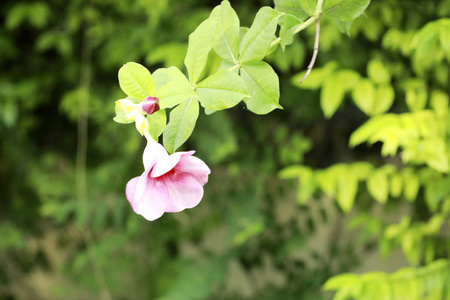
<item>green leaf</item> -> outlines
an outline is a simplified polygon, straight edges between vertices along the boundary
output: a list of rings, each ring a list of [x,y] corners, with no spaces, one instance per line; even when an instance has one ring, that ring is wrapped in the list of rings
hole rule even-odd
[[[362,79],[358,84],[352,93],[352,98],[355,103],[362,111],[368,115],[372,115],[371,114],[375,100],[375,88],[371,81],[366,79]]]
[[[228,1],[222,1],[221,5],[217,7],[213,10],[212,17],[218,17],[218,22],[216,28],[217,42],[214,49],[220,57],[224,60],[231,61],[237,63],[238,56],[239,52],[239,30],[240,24],[239,19],[236,13]]]
[[[346,34],[349,36],[350,36],[350,30],[351,26],[353,23],[353,21],[342,21],[338,19],[336,19],[336,21],[338,28],[341,33]]]
[[[373,105],[372,114],[372,115],[376,115],[384,113],[388,110],[389,110],[392,105],[394,100],[395,94],[394,90],[391,85],[382,85],[377,88],[375,92],[375,101]]]
[[[404,197],[410,202],[412,202],[416,200],[419,191],[420,185],[419,181],[417,177],[413,172],[412,170],[408,169],[404,169],[402,173],[404,185]]]
[[[332,169],[324,170],[320,170],[316,171],[316,181],[321,190],[326,194],[331,197],[335,197],[336,192],[337,188],[337,178],[336,174],[332,170],[334,169],[330,168]]]
[[[385,114],[377,116],[372,118],[362,125],[355,131],[351,134],[349,145],[353,147],[359,144],[372,138],[372,136],[381,130],[389,127],[393,128],[399,126],[399,120],[397,116],[393,114]]]
[[[422,80],[419,79],[415,80],[410,80],[405,83],[406,93],[406,102],[410,111],[415,112],[419,111],[424,109],[426,105],[428,92],[427,92],[425,83]]]
[[[355,175],[346,166],[342,166],[342,168],[338,169],[338,173],[337,198],[337,202],[343,211],[347,214],[352,208],[354,203],[358,188],[358,181]]]
[[[450,58],[450,19],[440,19],[439,22],[441,26],[440,27],[440,41],[442,46],[445,50],[446,51],[449,58]]]
[[[198,26],[194,32],[190,34],[189,39],[189,43],[187,53],[185,59],[185,64],[188,71],[190,81],[192,84],[196,84],[202,74],[207,62],[209,52],[213,46],[214,40],[214,36],[216,24],[216,18],[209,18],[204,21]]]
[[[324,84],[321,92],[320,99],[320,104],[326,118],[330,118],[336,111],[342,102],[344,97],[345,90],[341,83],[336,80],[331,76]]]
[[[369,78],[371,78],[375,83],[380,84],[389,84],[391,80],[391,77],[388,70],[387,69],[381,61],[377,59],[374,59],[369,62],[367,67],[367,71]]]
[[[244,97],[248,97],[247,89],[244,80],[239,76],[231,71],[225,70],[219,70],[219,71],[208,77],[197,85],[196,93],[202,106],[209,109],[216,110],[220,110],[230,108],[239,103]]]
[[[326,12],[327,10],[331,10],[326,15],[337,18],[341,21],[352,21],[361,15],[370,3],[370,0],[326,0],[324,4],[323,11]]]
[[[155,87],[157,92],[163,85],[164,85],[169,82],[176,80],[183,80],[189,83],[189,82],[185,75],[176,67],[171,66],[173,67],[167,68],[162,68],[158,69],[154,72],[152,76],[155,82]]]
[[[156,95],[160,102],[159,101],[160,109],[171,108],[181,103],[185,100],[191,97],[197,97],[190,83],[186,79],[177,80],[171,81],[162,86],[157,92]]]
[[[242,77],[247,87],[248,93],[250,94],[250,98],[245,98],[244,100],[248,107],[248,109],[257,114],[266,114],[277,108],[282,108],[279,104],[279,80],[277,75],[271,67],[271,66],[264,62],[260,61],[260,62],[247,63],[243,65],[240,71]]]
[[[269,7],[262,7],[258,12],[252,25],[242,39],[240,47],[240,55],[239,60],[241,63],[253,61],[258,61],[264,58],[273,40],[277,25],[278,19],[282,14]]]
[[[280,23],[279,21],[280,29],[280,36],[281,40],[280,44],[283,50],[284,50],[286,45],[291,45],[294,39],[295,31],[303,22],[301,21],[296,17],[294,15],[286,14],[280,18]]]
[[[390,185],[390,194],[394,197],[396,198],[400,196],[402,191],[403,181],[402,175],[398,173],[396,173],[391,176]]]
[[[393,88],[389,85],[383,85],[377,88],[373,84],[370,80],[365,79],[360,81],[352,93],[352,97],[356,105],[365,113],[370,116],[381,114],[387,111],[391,107],[394,100],[394,92]]]
[[[439,138],[431,138],[433,139],[428,139],[424,141],[423,146],[423,153],[426,158],[426,162],[428,166],[440,172],[445,172],[445,173],[449,172],[449,162],[447,153],[447,149],[445,141]]]
[[[143,66],[137,63],[129,62],[122,67],[119,71],[118,77],[120,86],[123,92],[127,95],[136,99],[142,100],[149,96],[153,96],[155,92],[155,84],[153,79],[149,71]]]
[[[360,76],[357,72],[350,70],[340,70],[331,76],[327,78],[324,84],[322,89],[320,103],[325,116],[329,118],[332,116],[341,104],[344,98],[345,93],[353,88],[359,81]]]
[[[181,103],[185,100],[191,97],[197,97],[194,91],[192,86],[188,80],[185,76],[178,68],[174,67],[164,68],[158,69],[153,73],[153,77],[155,81],[156,89],[156,96],[159,100],[160,109],[171,108]]]
[[[181,104],[172,110],[170,114],[170,118],[168,123],[164,130],[163,141],[164,146],[169,153],[175,152],[189,137],[194,129],[199,112],[199,105],[198,100],[192,97]]]
[[[332,277],[325,282],[322,289],[326,291],[338,290],[339,289],[345,286],[352,285],[360,281],[359,277],[355,274],[348,273],[344,273]]]
[[[162,134],[164,129],[166,125],[166,114],[165,110],[162,109],[152,114],[147,116],[147,118],[149,125],[149,132],[152,138],[157,141],[159,136]]]
[[[296,16],[298,18],[301,20],[305,20],[314,13],[316,0],[274,0],[275,10]]]
[[[449,107],[449,96],[445,92],[438,90],[433,90],[431,94],[430,101],[431,106],[436,113],[438,117],[446,117],[448,113]]]
[[[369,192],[374,199],[383,204],[387,201],[388,197],[389,187],[388,179],[386,173],[382,170],[375,170],[369,177],[367,181],[367,187]]]

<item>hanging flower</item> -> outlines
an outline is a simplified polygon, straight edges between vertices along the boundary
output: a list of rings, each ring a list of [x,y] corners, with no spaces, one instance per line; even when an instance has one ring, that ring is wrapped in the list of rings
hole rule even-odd
[[[199,204],[203,196],[203,186],[207,183],[210,170],[203,161],[196,157],[192,156],[195,151],[179,152],[169,155],[162,145],[154,141],[149,140],[143,155],[143,161],[145,170],[141,176],[133,178],[127,183],[126,190],[126,196],[134,211],[148,220],[154,220],[160,217],[166,212],[179,212],[187,208],[192,208]]]

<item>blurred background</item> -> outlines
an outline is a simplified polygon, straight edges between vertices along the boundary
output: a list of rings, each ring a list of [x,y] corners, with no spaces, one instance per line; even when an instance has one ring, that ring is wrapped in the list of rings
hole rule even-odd
[[[0,233],[0,299],[331,299],[334,292],[324,292],[321,287],[332,276],[348,272],[393,272],[407,266],[417,267],[428,281],[427,299],[448,299],[450,275],[445,264],[430,277],[424,268],[436,260],[449,258],[450,183],[443,158],[432,163],[425,158],[402,161],[401,152],[388,156],[381,156],[382,143],[349,147],[350,135],[373,115],[431,110],[443,118],[444,133],[440,135],[447,159],[450,41],[450,25],[434,22],[450,15],[450,1],[372,1],[365,14],[354,22],[347,36],[338,30],[344,27],[331,18],[322,18],[319,55],[314,71],[302,86],[296,83],[309,63],[314,42],[314,25],[297,35],[293,44],[284,52],[280,49],[266,58],[280,76],[281,104],[284,108],[263,116],[254,115],[241,103],[232,109],[206,116],[202,111],[193,134],[182,149],[195,151],[212,169],[203,200],[198,207],[149,222],[134,213],[126,200],[124,191],[127,181],[143,172],[141,156],[146,143],[133,126],[114,123],[114,101],[125,97],[118,85],[117,72],[125,62],[137,61],[153,72],[156,68],[176,66],[182,70],[189,35],[220,1],[132,0],[55,0],[37,1],[3,0],[0,5]],[[385,83],[395,95],[385,108],[372,115],[352,102],[351,90],[342,90],[340,80],[329,91],[342,94],[335,113],[324,115],[328,99],[322,86],[326,78],[334,78],[333,70],[349,70],[376,83],[379,73],[386,72],[389,79]],[[250,26],[258,9],[265,5],[273,7],[273,1],[231,1],[244,26]],[[333,168],[341,170],[325,178],[325,182],[338,182],[339,194],[325,193],[318,176]],[[381,70],[371,75],[367,68],[369,61],[381,62]],[[338,178],[351,178],[354,169],[365,174],[351,184]],[[211,55],[210,71],[217,68],[217,60]],[[405,169],[410,177],[394,177]],[[440,95],[435,102],[430,95],[436,90]],[[391,293],[390,299],[406,299]],[[391,189],[384,195],[376,192]],[[394,190],[400,181],[400,192]]]

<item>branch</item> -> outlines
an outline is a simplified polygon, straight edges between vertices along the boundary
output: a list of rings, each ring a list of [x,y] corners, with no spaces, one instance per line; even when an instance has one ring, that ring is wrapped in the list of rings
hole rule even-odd
[[[320,13],[318,17],[316,20],[316,32],[315,37],[314,50],[312,58],[310,63],[307,68],[307,71],[305,75],[300,81],[299,83],[301,83],[307,78],[311,71],[315,63],[317,56],[319,48],[319,44],[320,28],[320,22],[319,22],[321,14],[320,16]]]

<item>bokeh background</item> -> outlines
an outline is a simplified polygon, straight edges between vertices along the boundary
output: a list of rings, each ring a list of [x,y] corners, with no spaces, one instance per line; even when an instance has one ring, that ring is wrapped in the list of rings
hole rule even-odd
[[[426,24],[450,16],[450,1],[407,1],[385,0],[372,1],[365,14],[354,22],[349,35],[343,34],[333,18],[322,18],[319,54],[315,69],[303,86],[296,83],[309,63],[314,42],[314,25],[297,35],[294,43],[283,52],[279,49],[266,59],[279,74],[283,110],[276,110],[265,116],[254,115],[241,103],[232,109],[206,116],[202,111],[193,134],[182,149],[195,151],[212,169],[202,203],[196,208],[175,214],[167,214],[152,223],[134,214],[124,195],[126,182],[143,171],[141,157],[145,142],[132,125],[114,123],[114,101],[124,97],[118,85],[117,71],[127,61],[139,62],[152,71],[162,67],[176,66],[182,70],[189,35],[220,1],[134,0],[56,0],[38,1],[2,0],[0,9],[0,299],[331,299],[334,293],[322,291],[323,284],[334,275],[350,272],[393,272],[410,265],[422,271],[429,287],[423,294],[434,300],[450,298],[450,275],[445,266],[429,276],[425,267],[438,259],[449,259],[449,238],[450,184],[446,173],[423,160],[405,164],[400,153],[385,157],[380,154],[382,143],[349,147],[350,134],[370,118],[354,104],[350,93],[346,93],[337,111],[329,118],[324,117],[321,90],[323,76],[333,76],[332,72],[320,72],[327,63],[334,62],[340,69],[351,70],[367,78],[367,63],[375,59],[384,63],[396,98],[388,112],[398,114],[410,111],[405,97],[424,99],[426,108],[431,93],[438,89],[448,108],[450,45],[450,28],[439,43],[433,29],[416,38]],[[400,170],[408,166],[417,177],[417,192],[410,197],[390,192],[388,201],[377,201],[377,184],[383,189],[383,179],[368,189],[365,181],[359,181],[351,210],[345,213],[335,198],[321,191],[309,180],[316,172],[335,166],[352,166],[356,162],[365,162],[376,168]],[[258,9],[265,5],[273,7],[273,1],[230,1],[244,26],[250,26]],[[209,70],[216,70],[218,60],[212,55]],[[406,299],[391,293],[390,299]],[[443,142],[448,143],[447,125]],[[436,214],[440,218],[429,226]]]

